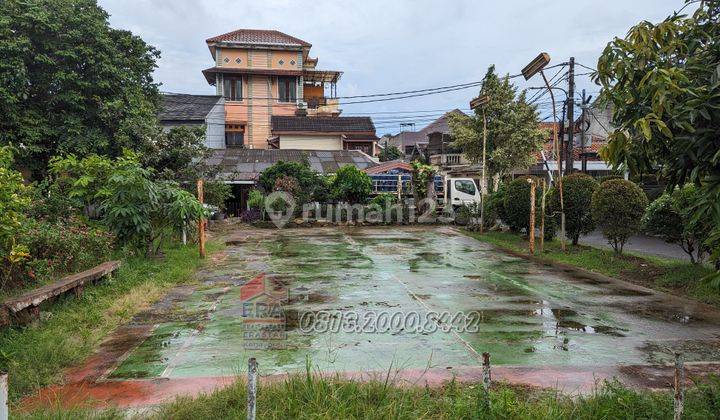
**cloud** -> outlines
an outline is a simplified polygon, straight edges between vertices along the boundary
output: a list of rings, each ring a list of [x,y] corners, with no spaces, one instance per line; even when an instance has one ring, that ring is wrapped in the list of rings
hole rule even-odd
[[[98,0],[110,14],[111,25],[130,30],[161,50],[162,56],[155,77],[165,91],[193,93],[214,93],[214,88],[208,85],[200,72],[214,63],[205,44],[206,38],[240,28],[276,29],[313,43],[311,55],[320,58],[318,67],[345,71],[337,89],[339,95],[354,95],[426,88],[480,80],[489,65],[495,64],[500,73],[516,73],[540,51],[548,51],[555,63],[566,61],[572,54],[578,62],[593,67],[604,46],[615,36],[623,36],[631,26],[642,20],[659,21],[684,4],[683,0],[581,0],[569,1],[549,0],[497,1],[367,0],[360,1],[324,0],[309,2],[282,0],[247,1],[213,0]],[[396,101],[342,106],[346,114],[467,108],[467,102],[478,92],[474,89]],[[596,93],[597,89],[586,76],[578,78],[577,86]],[[381,131],[397,131],[398,125],[381,124]],[[527,83],[518,79],[519,86],[540,85],[540,79]],[[420,128],[430,117],[416,120]]]

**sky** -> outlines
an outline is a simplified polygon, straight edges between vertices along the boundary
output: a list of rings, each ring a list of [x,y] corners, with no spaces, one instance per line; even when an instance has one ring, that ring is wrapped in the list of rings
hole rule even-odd
[[[311,57],[319,57],[318,68],[345,72],[338,84],[338,97],[432,88],[481,81],[489,65],[495,65],[499,74],[516,74],[541,51],[551,55],[551,65],[566,62],[572,55],[578,63],[594,69],[603,47],[616,36],[623,37],[631,26],[643,20],[658,22],[684,5],[684,0],[475,0],[359,0],[353,1],[331,0],[298,1],[280,0],[99,0],[100,5],[109,13],[111,26],[129,30],[160,50],[161,56],[154,76],[162,91],[197,94],[214,94],[215,89],[206,82],[200,70],[214,65],[204,39],[237,29],[275,29],[311,43]],[[417,131],[447,111],[457,108],[468,112],[468,102],[478,94],[478,87],[450,92],[383,102],[341,105],[344,116],[367,115],[373,117],[379,135],[413,127],[400,127],[400,123],[414,123]],[[598,88],[589,78],[587,69],[576,66],[577,100],[583,88],[590,95],[597,95]],[[536,100],[542,119],[551,112],[548,94]],[[527,82],[522,77],[513,79],[519,88],[543,85],[539,75]],[[548,78],[558,70],[550,69]],[[558,86],[568,88],[564,80]]]

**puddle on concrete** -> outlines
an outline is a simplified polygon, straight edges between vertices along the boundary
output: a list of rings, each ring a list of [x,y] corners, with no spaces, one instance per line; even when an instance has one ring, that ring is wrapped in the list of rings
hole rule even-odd
[[[170,295],[149,312],[136,318],[135,323],[157,325],[153,334],[128,355],[110,375],[108,379],[231,375],[243,370],[248,357],[257,357],[263,373],[304,370],[307,357],[321,370],[330,371],[479,365],[478,353],[490,351],[494,364],[536,366],[546,365],[591,366],[665,361],[667,352],[656,343],[670,343],[689,352],[688,360],[720,360],[717,325],[680,303],[611,283],[538,266],[461,235],[449,235],[446,228],[388,228],[290,230],[232,243],[225,257],[200,275],[200,286]],[[420,332],[408,327],[384,333],[350,331],[303,333],[300,323],[304,313],[318,314],[324,311],[367,318],[371,314],[425,314],[429,311],[473,313],[479,317],[479,332]],[[258,343],[243,336],[254,327],[244,316],[240,287],[263,272],[287,287],[289,300],[284,306],[285,324],[281,338],[261,341],[262,348],[249,348]]]

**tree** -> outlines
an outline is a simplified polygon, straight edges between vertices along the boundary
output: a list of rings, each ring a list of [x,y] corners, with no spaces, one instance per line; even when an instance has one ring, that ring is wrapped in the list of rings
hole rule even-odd
[[[334,176],[330,185],[330,191],[332,196],[339,201],[351,204],[362,204],[366,202],[372,191],[372,182],[369,176],[364,172],[352,165],[347,165],[340,168]]]
[[[579,241],[579,237],[594,231],[595,225],[591,211],[591,203],[593,194],[599,185],[598,182],[588,175],[580,173],[574,173],[565,177],[563,181],[564,199],[564,208],[566,220],[566,234],[572,241],[572,245],[577,245]],[[549,206],[550,214],[555,214],[555,223],[560,224],[560,203],[558,189],[552,188],[549,194]]]
[[[435,182],[434,182],[437,171],[433,166],[417,161],[412,161],[411,185],[414,202],[420,213],[425,213],[430,205],[437,200],[437,194],[435,190]],[[427,200],[422,206],[422,200]]]
[[[49,158],[58,154],[74,154],[81,157],[93,154],[120,156],[124,148],[136,149],[146,141],[157,120],[158,88],[151,78],[160,52],[128,31],[109,28],[107,13],[92,0],[5,0],[0,3],[0,129],[0,143],[18,146],[17,165],[31,169],[37,178],[43,175]]]
[[[701,263],[708,248],[704,243],[713,226],[692,219],[692,210],[700,197],[697,187],[692,184],[688,184],[681,188],[678,188],[671,193],[666,192],[649,205],[643,219],[643,227],[649,234],[658,235],[668,242],[678,244],[689,256],[692,263]]]
[[[399,148],[393,145],[388,145],[379,153],[379,160],[382,162],[395,160],[400,159],[403,155]]]
[[[613,248],[616,254],[622,254],[624,246],[628,238],[640,231],[641,221],[647,205],[647,198],[641,188],[629,181],[617,179],[603,182],[596,190],[592,197],[591,208],[593,218],[609,243]]]
[[[598,62],[597,82],[602,86],[601,99],[613,107],[612,124],[615,128],[610,135],[608,145],[600,154],[617,168],[627,168],[634,172],[646,172],[659,168],[660,174],[668,180],[669,192],[675,187],[689,182],[698,186],[701,199],[693,209],[693,221],[712,221],[713,228],[707,240],[707,245],[712,247],[716,268],[720,270],[720,196],[720,160],[718,156],[718,128],[720,124],[720,74],[717,69],[720,64],[720,0],[702,1],[692,17],[676,13],[657,24],[644,21],[633,27],[624,39],[617,38],[608,44]],[[716,277],[720,284],[720,272]]]
[[[494,65],[485,74],[479,96],[488,95],[491,101],[484,107],[487,120],[487,160],[489,175],[497,174],[504,175],[517,168],[526,168],[536,162],[536,153],[540,151],[546,135],[545,131],[539,128],[538,114],[534,106],[527,103],[524,91],[517,95],[517,89],[509,80],[507,76],[501,79],[495,73]],[[470,116],[455,114],[450,115],[449,123],[453,140],[453,146],[462,149],[464,154],[473,162],[481,162],[483,150],[483,111],[477,108],[474,115]]]
[[[302,162],[286,162],[280,161],[269,167],[262,172],[259,177],[258,184],[266,194],[276,190],[276,181],[281,178],[286,177],[293,178],[298,184],[299,188],[295,198],[302,204],[307,202],[313,197],[316,190],[325,186],[322,176],[316,172],[310,167],[309,162],[306,160]]]
[[[179,126],[166,131],[156,128],[151,141],[146,144],[141,154],[141,162],[143,166],[154,169],[157,179],[179,182],[189,193],[194,193],[196,189],[196,180],[204,179],[204,202],[225,210],[225,201],[232,196],[232,187],[218,179],[219,165],[212,166],[207,164],[207,159],[211,157],[213,151],[205,145],[206,127],[191,127]]]

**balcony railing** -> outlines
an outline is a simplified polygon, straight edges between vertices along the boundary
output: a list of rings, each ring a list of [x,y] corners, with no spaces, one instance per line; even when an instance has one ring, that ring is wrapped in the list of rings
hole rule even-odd
[[[434,165],[443,166],[453,166],[469,164],[469,161],[465,158],[463,154],[455,153],[451,154],[442,154],[434,155],[430,156],[430,163]]]

